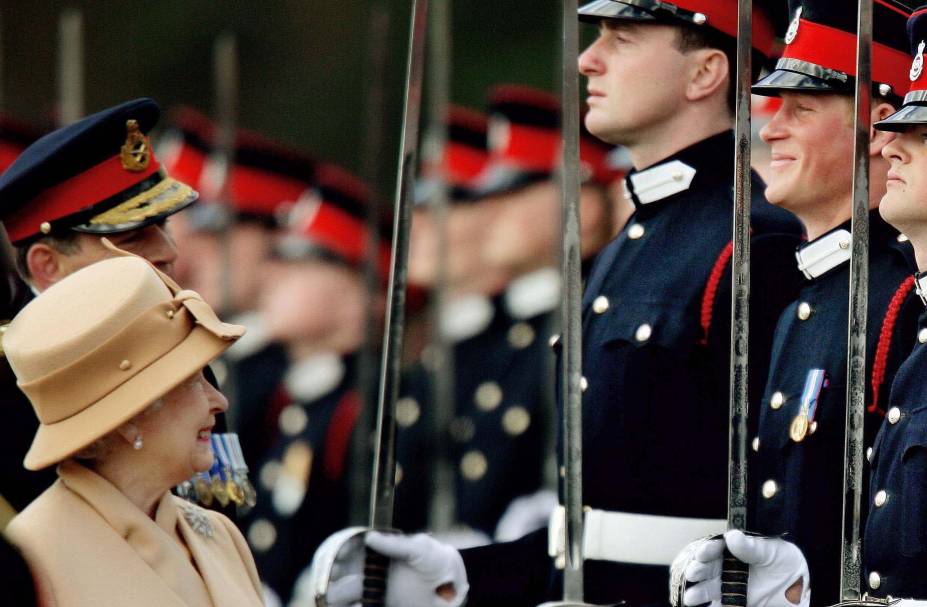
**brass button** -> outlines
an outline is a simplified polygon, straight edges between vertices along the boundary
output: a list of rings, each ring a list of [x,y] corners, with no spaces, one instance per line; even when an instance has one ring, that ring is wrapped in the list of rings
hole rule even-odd
[[[780,409],[784,405],[785,401],[785,395],[781,391],[777,391],[771,396],[770,403],[771,408],[775,410]]]
[[[872,447],[868,447],[866,453],[866,458],[868,462],[872,462],[873,449]]]
[[[695,13],[693,16],[693,22],[698,25],[704,25],[708,19],[706,15],[702,13]],[[681,178],[677,179],[674,173],[674,179],[681,180]]]
[[[528,322],[520,322],[515,324],[509,329],[507,337],[509,343],[513,348],[522,349],[528,347],[534,342],[535,336],[535,330]]]
[[[479,409],[483,411],[492,411],[501,404],[503,396],[502,390],[498,383],[491,381],[480,384],[475,392],[474,399]]]
[[[885,97],[889,96],[892,92],[892,86],[885,83],[879,84],[879,92],[881,96]]]
[[[561,337],[558,333],[557,335],[553,335],[549,338],[548,343],[549,344],[550,348],[554,349],[555,348],[559,345]]]
[[[254,549],[259,552],[265,552],[271,548],[275,542],[277,537],[277,532],[273,524],[266,519],[261,518],[253,522],[248,531],[248,538],[249,542]]]
[[[259,479],[262,486],[269,491],[272,491],[280,475],[281,469],[281,463],[277,460],[270,460],[261,467],[259,474]]]
[[[927,343],[927,328],[922,328],[918,333],[918,341],[922,344]]]
[[[892,407],[888,412],[887,417],[890,424],[896,424],[900,420],[901,416],[901,410],[897,407]]]
[[[120,362],[119,367],[123,371],[127,370],[131,368],[131,362],[127,359],[125,359]]]
[[[584,392],[588,389],[589,383],[586,377],[582,376],[580,380],[580,383],[581,391]]]
[[[48,235],[51,231],[51,225],[50,223],[46,221],[47,222],[42,222],[40,225],[40,231],[44,234]]]
[[[752,449],[756,452],[760,451],[759,450],[760,445],[760,441],[759,437],[755,437],[752,442]]]
[[[878,589],[881,585],[881,577],[879,573],[874,571],[869,574],[868,581],[870,588],[874,590]]]
[[[599,295],[593,302],[593,311],[597,314],[603,314],[609,309],[610,303],[607,297],[603,295]]]
[[[395,484],[398,485],[400,484],[404,477],[403,469],[400,463],[396,463],[395,470]]]
[[[907,242],[909,239],[906,235],[902,234],[898,234],[896,238],[899,243]]]
[[[810,316],[812,312],[811,306],[806,302],[801,302],[798,307],[797,311],[797,315],[800,320],[807,320]]]
[[[484,453],[474,450],[466,453],[461,460],[460,465],[461,472],[465,479],[472,481],[476,481],[481,479],[485,475],[488,468],[488,463]]]
[[[308,415],[301,405],[293,403],[285,407],[280,413],[278,420],[278,424],[282,432],[289,436],[294,436],[299,434],[305,429],[308,424]]]
[[[502,423],[503,428],[508,435],[515,436],[520,435],[526,431],[530,425],[531,421],[530,413],[522,406],[516,405],[508,409],[503,416]]]
[[[409,397],[399,398],[396,404],[396,420],[398,425],[402,427],[409,427],[415,424],[420,417],[421,410],[419,404],[414,398]]]
[[[809,426],[809,431],[808,429],[809,434],[813,434],[817,431],[818,425],[817,421],[812,421]]]
[[[884,505],[888,498],[888,493],[884,490],[879,490],[875,495],[874,500],[874,504],[876,507],[880,507]]]
[[[838,244],[839,248],[846,250],[850,248],[851,244],[850,240],[848,239],[842,239]]]
[[[643,237],[645,233],[645,229],[643,225],[638,223],[635,223],[629,226],[628,233],[628,238],[634,240],[639,239]]]
[[[762,494],[766,499],[770,499],[774,497],[778,490],[777,483],[771,479],[764,482],[762,486]]]
[[[645,323],[638,327],[635,333],[635,339],[639,342],[645,342],[649,340],[652,334],[652,329],[650,325]]]

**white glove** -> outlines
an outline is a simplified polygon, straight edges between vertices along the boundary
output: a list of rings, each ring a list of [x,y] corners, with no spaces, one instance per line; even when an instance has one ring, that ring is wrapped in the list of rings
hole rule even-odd
[[[504,542],[515,540],[527,534],[547,526],[550,520],[551,514],[558,504],[558,500],[556,492],[544,488],[532,494],[518,497],[511,502],[497,524],[494,535],[495,541]]]
[[[424,534],[409,536],[379,533],[372,531],[366,534],[365,542],[368,547],[390,559],[386,603],[387,607],[459,607],[465,602],[469,588],[462,558],[457,550]],[[326,596],[327,604],[332,607],[360,607],[363,590],[363,572],[364,551],[357,550],[348,559],[338,556],[344,575],[332,581]],[[438,587],[450,585],[455,596],[451,599],[445,599],[437,593]]]
[[[810,578],[806,560],[798,547],[791,543],[777,538],[766,538],[749,536],[738,530],[730,530],[724,534],[724,538],[704,542],[696,551],[694,558],[685,569],[685,580],[694,583],[684,594],[684,604],[689,607],[711,602],[712,607],[720,606],[721,590],[721,571],[725,545],[736,558],[749,565],[747,607],[807,607],[810,599]],[[786,591],[801,579],[800,601],[795,604],[786,597]]]

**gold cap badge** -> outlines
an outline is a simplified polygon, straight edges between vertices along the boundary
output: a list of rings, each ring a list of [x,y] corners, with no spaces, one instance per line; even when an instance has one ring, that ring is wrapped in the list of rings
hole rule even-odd
[[[127,134],[127,138],[121,149],[121,158],[122,166],[129,171],[138,172],[142,171],[148,168],[151,156],[148,138],[141,133],[137,121],[131,119],[126,122]]]

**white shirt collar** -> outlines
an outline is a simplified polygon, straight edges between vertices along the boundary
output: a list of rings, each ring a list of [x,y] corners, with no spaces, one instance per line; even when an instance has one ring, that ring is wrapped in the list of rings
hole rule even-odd
[[[480,295],[466,295],[454,299],[448,302],[443,311],[441,321],[441,330],[443,335],[453,342],[459,342],[479,334],[490,325],[495,313],[492,303],[487,297]]]
[[[556,308],[560,301],[560,287],[561,283],[559,270],[552,268],[544,268],[516,278],[512,281],[506,291],[504,297],[506,308],[513,317],[520,320],[531,318],[550,311]]]
[[[697,170],[679,160],[673,160],[641,171],[629,174],[623,183],[624,192],[627,199],[643,205],[658,201],[689,189]],[[633,189],[633,193],[629,190]]]
[[[338,354],[332,353],[324,353],[292,363],[284,376],[284,384],[287,391],[294,400],[302,402],[314,401],[331,392],[339,385],[344,377],[346,370],[344,362]]]
[[[926,307],[927,305],[927,272],[919,272],[915,274],[915,290]]]
[[[798,264],[798,269],[810,280],[818,277],[849,260],[851,256],[851,233],[844,229],[840,229],[822,236],[800,247],[796,252],[796,257]]]

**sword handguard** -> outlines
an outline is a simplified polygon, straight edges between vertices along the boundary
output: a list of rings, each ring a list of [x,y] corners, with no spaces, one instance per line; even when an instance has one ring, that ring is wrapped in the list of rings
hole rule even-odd
[[[365,607],[385,607],[388,576],[390,562],[389,558],[366,546],[365,553],[363,591],[361,604]]]

